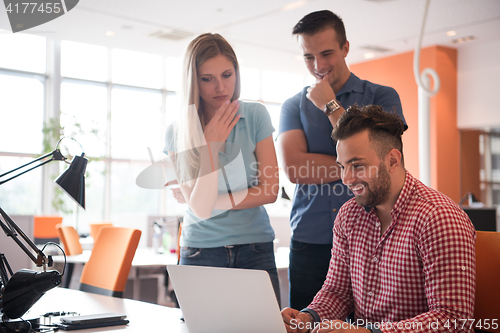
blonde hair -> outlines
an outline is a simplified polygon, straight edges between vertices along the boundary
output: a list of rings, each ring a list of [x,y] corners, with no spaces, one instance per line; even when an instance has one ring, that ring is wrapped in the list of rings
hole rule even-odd
[[[240,94],[240,75],[239,66],[235,52],[229,43],[219,34],[206,33],[200,35],[191,41],[186,51],[183,66],[184,70],[183,74],[184,80],[181,110],[177,120],[174,124],[174,144],[179,154],[176,154],[175,162],[177,175],[180,182],[185,183],[196,178],[198,174],[200,166],[200,153],[199,149],[206,144],[203,134],[203,130],[206,125],[206,119],[199,92],[198,81],[198,68],[206,61],[219,55],[223,55],[234,64],[236,79],[234,92],[231,101],[238,99]]]

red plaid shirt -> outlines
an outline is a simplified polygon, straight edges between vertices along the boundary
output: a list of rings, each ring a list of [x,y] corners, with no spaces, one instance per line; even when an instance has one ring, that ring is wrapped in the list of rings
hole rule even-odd
[[[403,188],[391,212],[392,222],[382,236],[380,222],[373,208],[367,211],[352,199],[342,206],[335,221],[332,254],[328,275],[323,286],[308,308],[313,310],[323,319],[345,319],[354,309],[356,322],[360,326],[384,323],[379,328],[385,332],[455,332],[473,332],[468,328],[472,324],[475,288],[475,230],[466,213],[448,197],[426,186],[407,172]]]

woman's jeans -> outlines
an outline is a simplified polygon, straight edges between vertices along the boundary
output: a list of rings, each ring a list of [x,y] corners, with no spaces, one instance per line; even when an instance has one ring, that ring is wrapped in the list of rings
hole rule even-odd
[[[280,300],[280,293],[279,282],[275,260],[273,242],[268,242],[264,243],[260,243],[236,245],[227,246],[212,248],[203,248],[181,247],[180,252],[180,265],[186,265],[220,267],[232,268],[251,269],[264,270],[268,272],[279,304],[281,309]]]

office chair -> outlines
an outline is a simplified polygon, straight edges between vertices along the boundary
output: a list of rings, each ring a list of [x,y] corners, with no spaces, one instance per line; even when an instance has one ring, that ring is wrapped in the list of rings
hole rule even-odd
[[[80,242],[80,238],[77,232],[73,226],[65,226],[61,224],[57,224],[55,228],[57,233],[60,240],[63,245],[66,255],[75,255],[82,254],[83,250],[82,246]]]
[[[43,244],[47,242],[59,242],[58,234],[55,228],[58,224],[62,223],[63,218],[58,216],[34,216],[34,231],[33,229],[34,236],[34,240],[35,244]]]
[[[475,305],[474,316],[476,325],[480,321],[483,327],[475,332],[500,332],[500,322],[500,291],[499,285],[500,277],[500,232],[476,231],[476,282]],[[497,319],[497,325],[496,330],[492,324],[492,319]],[[485,323],[489,323],[491,327],[486,329]]]
[[[79,239],[80,238],[77,232],[74,227],[70,226],[66,226],[59,224],[55,226],[58,236],[60,240],[63,245],[66,255],[77,255],[83,253],[83,249]],[[64,288],[68,288],[70,284],[74,268],[74,263],[68,263],[66,267],[63,285]]]
[[[94,243],[97,238],[97,237],[99,230],[103,227],[113,227],[113,224],[109,222],[102,223],[91,223],[90,226],[90,235],[93,239],[94,241]]]
[[[83,269],[80,281],[80,290],[88,292],[117,297],[122,297],[135,253],[141,236],[141,231],[133,228],[113,227],[104,227],[99,230],[99,235],[94,244],[90,258]]]
[[[177,242],[176,246],[177,258],[177,264],[181,263],[180,262],[180,238],[182,233],[182,229],[183,223],[181,220],[178,225],[178,229]]]

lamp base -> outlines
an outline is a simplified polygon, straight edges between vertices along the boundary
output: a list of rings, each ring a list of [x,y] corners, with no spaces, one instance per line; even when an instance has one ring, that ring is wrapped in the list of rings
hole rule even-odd
[[[0,317],[0,332],[10,332],[23,333],[27,333],[31,331],[31,329],[35,330],[39,328],[39,318],[20,320],[22,319],[15,319],[4,322]]]

